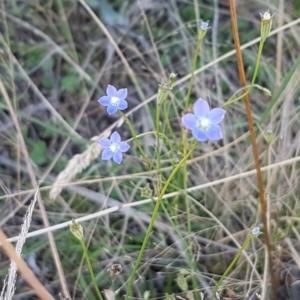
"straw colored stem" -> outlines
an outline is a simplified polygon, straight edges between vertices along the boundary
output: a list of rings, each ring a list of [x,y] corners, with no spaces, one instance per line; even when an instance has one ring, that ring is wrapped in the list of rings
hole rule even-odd
[[[254,159],[258,185],[259,193],[259,197],[261,209],[261,213],[264,229],[264,234],[265,242],[268,254],[268,260],[271,279],[272,287],[272,299],[275,300],[278,298],[276,293],[277,287],[275,275],[273,271],[273,265],[271,251],[272,251],[271,246],[269,233],[267,224],[267,208],[264,191],[262,176],[261,168],[256,140],[255,132],[253,122],[249,97],[247,94],[244,98],[245,103],[245,107],[248,123],[249,128]],[[230,9],[232,28],[235,46],[236,51],[236,55],[241,86],[244,87],[246,86],[246,80],[243,61],[242,54],[240,47],[240,43],[238,30],[235,0],[229,0],[230,5]]]

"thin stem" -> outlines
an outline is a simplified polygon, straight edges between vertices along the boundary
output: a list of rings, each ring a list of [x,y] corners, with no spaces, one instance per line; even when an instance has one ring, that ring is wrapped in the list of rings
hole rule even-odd
[[[263,221],[265,242],[268,254],[269,266],[270,273],[271,277],[272,287],[272,292],[273,300],[277,300],[277,281],[274,274],[273,269],[273,264],[271,252],[272,252],[268,227],[267,214],[267,207],[265,198],[263,182],[262,178],[261,167],[256,140],[255,132],[253,122],[249,97],[246,95],[244,99],[245,101],[245,107],[248,123],[250,134],[254,160],[257,178],[262,219]],[[232,28],[235,46],[238,65],[238,69],[239,73],[241,86],[244,87],[246,86],[246,79],[244,69],[244,67],[239,38],[236,11],[235,0],[229,0]]]
[[[168,110],[167,104],[169,103],[166,100],[164,103],[164,115],[166,119],[165,119],[167,126],[168,129],[171,135],[173,140],[176,141],[176,137],[172,129],[172,127],[170,121]]]
[[[200,30],[198,35],[198,39],[196,48],[193,59],[193,63],[191,77],[189,83],[189,85],[186,99],[185,106],[185,110],[187,110],[190,104],[190,99],[192,88],[194,82],[196,66],[197,64],[197,60],[202,42],[204,37],[201,33],[201,30]]]
[[[187,216],[187,229],[189,236],[191,232],[191,224],[190,211],[190,207],[188,198],[186,193],[187,187],[187,172],[188,172],[187,168],[187,164],[185,163],[183,167],[183,191],[185,191],[184,195],[185,199],[186,212]],[[185,131],[183,134],[183,146],[184,144],[183,152],[184,156],[186,155],[188,147],[189,147],[188,142],[187,135]],[[189,238],[189,243],[191,243],[191,238]]]
[[[85,258],[87,262],[89,271],[91,276],[94,287],[97,293],[98,297],[100,300],[104,300],[100,292],[99,288],[97,284],[93,270],[88,253],[86,245],[83,239],[80,239],[81,244],[83,249]]]
[[[129,300],[128,299],[131,294],[132,287],[135,276],[139,267],[141,261],[149,239],[152,233],[152,229],[155,221],[157,217],[160,206],[163,199],[163,197],[166,192],[169,185],[174,177],[178,171],[191,155],[195,149],[197,145],[197,144],[196,140],[195,142],[188,153],[187,154],[179,163],[173,170],[167,180],[163,187],[155,206],[145,237],[142,246],[135,264],[133,270],[129,279],[125,300]]]
[[[129,142],[136,139],[134,138],[138,138],[137,139],[144,136],[151,134],[156,135],[154,136],[158,135],[165,139],[168,144],[169,147],[173,146],[172,145],[170,140],[166,135],[161,132],[158,133],[157,131],[151,131],[143,133],[136,135],[136,136],[131,138],[126,141]]]
[[[224,108],[236,102],[241,99],[246,97],[251,92],[254,87],[261,87],[257,85],[256,86],[255,82],[258,72],[260,64],[262,53],[264,42],[265,41],[261,39],[260,41],[259,48],[256,61],[255,67],[252,79],[250,85],[246,86],[246,79],[245,82],[245,86],[243,86],[242,90],[245,91],[244,93],[236,98],[234,98],[234,97],[236,93],[240,91],[240,90],[234,93],[234,95],[227,101],[221,106]]]
[[[148,163],[149,167],[156,169],[155,166],[147,156],[143,150],[139,141],[137,138],[137,135],[129,119],[125,114],[120,111],[119,111],[122,116],[125,120],[125,121],[129,127],[130,130],[134,140],[135,141],[138,148],[141,154],[147,163]]]
[[[192,88],[194,82],[196,66],[197,66],[197,61],[200,49],[204,36],[202,30],[199,30],[198,35],[198,39],[193,59],[193,63],[190,81],[189,82],[188,92],[187,93],[185,105],[185,109],[186,111],[189,107],[190,103],[190,99]],[[187,217],[187,221],[188,233],[192,232],[191,231],[190,210],[189,203],[187,198],[185,194],[185,201]],[[183,169],[183,190],[186,191],[187,185],[187,166],[188,165],[184,164]],[[184,144],[183,153],[185,157],[187,149],[188,148],[187,141],[187,136],[185,132],[184,132],[182,137],[183,139],[183,146]],[[190,238],[189,241],[191,242]],[[193,282],[194,284],[194,279]]]
[[[160,129],[160,120],[161,104],[160,97],[163,96],[163,91],[161,90],[159,90],[157,99],[156,104],[156,120],[155,122],[156,126],[156,130],[158,134],[156,136],[156,154],[157,172],[158,170],[157,177],[158,177],[157,184],[157,195],[159,195],[161,190],[162,183],[161,178],[160,179],[162,173],[161,170],[160,151],[160,135],[159,137]]]
[[[164,109],[164,113],[165,119],[167,126],[168,130],[170,133],[174,143],[177,143],[176,142],[176,137],[172,129],[169,117],[169,115],[167,107],[167,101],[164,101],[163,107]],[[174,166],[174,157],[175,159],[174,152],[172,145],[170,148],[172,161],[171,160],[172,166],[173,168]],[[177,147],[177,145],[175,144],[176,149]]]
[[[252,90],[255,81],[258,74],[259,66],[260,68],[260,63],[262,55],[262,52],[265,40],[261,39],[260,42],[257,56],[256,63],[252,79],[251,84],[250,90],[251,88]]]
[[[221,277],[215,287],[211,298],[209,299],[212,300],[213,300],[216,295],[217,292],[222,283],[225,278],[229,273],[232,269],[238,260],[242,253],[248,245],[252,238],[251,232],[236,255]]]
[[[264,89],[263,87],[257,84],[250,84],[236,91],[222,106],[222,108],[228,107],[229,106],[243,98],[250,93],[254,87],[255,87],[263,91]],[[244,93],[237,97],[234,96],[241,91],[245,91],[243,90],[248,89]],[[267,90],[266,88],[265,90]]]

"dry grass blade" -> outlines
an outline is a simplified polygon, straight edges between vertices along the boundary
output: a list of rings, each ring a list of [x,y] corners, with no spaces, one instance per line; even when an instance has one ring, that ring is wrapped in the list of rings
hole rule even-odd
[[[69,162],[66,168],[59,174],[52,187],[50,191],[50,197],[53,201],[58,197],[64,187],[74,179],[76,175],[82,171],[89,166],[91,162],[97,158],[100,154],[102,148],[98,142],[100,138],[107,138],[111,134],[113,127],[120,127],[124,123],[124,119],[121,118],[109,127],[100,135],[92,138],[93,143],[81,154],[75,155]]]
[[[54,300],[54,299],[45,288],[27,265],[25,262],[18,254],[15,250],[12,244],[7,241],[7,237],[4,232],[0,228],[0,239],[2,246],[3,250],[9,258],[13,260],[17,266],[19,271],[25,280],[33,289],[39,297],[40,299],[47,300]]]
[[[33,210],[36,202],[37,201],[37,197],[38,189],[35,194],[34,198],[29,207],[26,213],[24,218],[24,222],[21,228],[21,230],[16,246],[16,253],[20,256],[22,252],[23,246],[25,243],[32,217]],[[2,300],[8,300],[12,299],[13,296],[15,291],[15,286],[17,275],[17,266],[15,262],[11,261],[9,272],[3,286],[0,298]]]
[[[69,183],[76,175],[82,171],[94,160],[98,157],[101,151],[101,147],[98,142],[93,142],[86,151],[80,154],[75,155],[69,162],[65,170],[60,173],[57,178],[51,189],[50,194],[50,198],[53,200],[57,198],[61,192],[64,184]],[[109,132],[107,132],[108,137]]]

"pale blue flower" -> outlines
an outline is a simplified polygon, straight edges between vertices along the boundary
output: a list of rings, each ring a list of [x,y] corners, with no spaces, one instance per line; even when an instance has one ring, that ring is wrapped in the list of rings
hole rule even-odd
[[[200,29],[204,31],[208,30],[209,26],[209,21],[206,22],[201,20],[201,22]]]
[[[215,108],[210,110],[208,103],[204,100],[200,98],[195,103],[193,109],[194,114],[188,113],[182,117],[182,123],[186,129],[191,130],[192,134],[196,140],[203,142],[209,140],[215,141],[219,140],[223,138],[222,132],[220,126],[218,125],[223,119],[226,113],[225,109],[219,108]]]
[[[110,138],[111,139],[103,138],[99,141],[100,144],[104,149],[101,156],[102,160],[109,160],[112,158],[115,162],[119,164],[121,163],[123,159],[123,154],[121,153],[128,151],[130,147],[130,145],[126,142],[122,142],[119,133],[115,131],[116,132],[113,132]]]
[[[257,236],[261,233],[260,228],[261,227],[254,227],[251,232],[253,234],[251,235]]]
[[[115,113],[119,110],[123,110],[127,108],[128,106],[126,99],[128,92],[127,93],[127,88],[123,88],[118,90],[113,86],[109,84],[106,90],[107,96],[102,96],[98,101],[101,105],[106,106],[107,106],[107,111],[110,115]]]

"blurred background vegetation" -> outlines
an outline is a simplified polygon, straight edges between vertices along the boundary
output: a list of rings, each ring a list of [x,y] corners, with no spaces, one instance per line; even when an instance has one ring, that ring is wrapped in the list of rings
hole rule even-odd
[[[91,143],[92,138],[99,135],[118,120],[118,115],[108,116],[105,109],[96,101],[103,95],[108,84],[121,88],[128,87],[129,110],[145,102],[139,110],[129,116],[138,134],[154,129],[155,103],[147,100],[157,93],[159,83],[172,72],[178,73],[178,83],[174,88],[167,109],[175,138],[180,137],[180,121],[189,80],[185,76],[190,74],[200,20],[209,21],[210,27],[202,46],[192,93],[192,102],[201,97],[208,100],[214,106],[220,106],[240,88],[233,43],[228,2],[224,0],[217,1],[189,0],[85,0],[93,14],[82,5],[82,1],[56,0],[0,0],[0,77],[8,94],[24,139],[36,180],[40,180],[42,197],[50,224],[53,225],[116,205],[142,200],[141,189],[149,184],[152,189],[156,182],[133,144],[121,166],[96,159],[76,176],[76,184],[65,188],[55,202],[49,198],[49,191],[58,174],[63,171],[72,157],[85,151]],[[213,286],[230,262],[253,224],[260,224],[255,173],[243,175],[254,167],[243,102],[239,102],[228,110],[224,127],[224,142],[201,144],[191,162],[186,183],[184,172],[179,173],[168,192],[184,191],[186,187],[201,186],[198,190],[189,194],[191,226],[188,230],[184,192],[180,193],[164,202],[134,287],[134,296],[146,300],[145,291],[150,291],[150,298],[165,297],[166,293],[187,296],[176,282],[181,270],[198,271],[200,289]],[[250,43],[243,51],[246,72],[249,83],[253,74],[258,47],[257,39],[260,34],[260,14],[269,9],[273,16],[273,30],[289,23],[290,27],[269,37],[265,45],[257,83],[273,92],[271,98],[256,90],[250,94],[262,166],[279,163],[278,167],[268,169],[263,175],[270,208],[272,241],[274,248],[274,260],[279,281],[278,288],[279,299],[291,299],[291,284],[299,278],[299,200],[300,188],[299,177],[300,126],[299,110],[299,21],[300,1],[238,0],[237,7],[241,44]],[[113,284],[115,289],[121,288],[119,294],[121,299],[126,290],[126,283],[139,250],[154,206],[150,203],[133,209],[112,213],[83,224],[93,266],[101,290],[112,286],[106,270],[113,263],[121,263],[123,271]],[[0,225],[9,237],[18,235],[25,211],[33,194],[33,185],[11,114],[1,93],[0,98]],[[53,233],[69,291],[73,299],[96,299],[86,265],[82,261],[82,248],[66,228]],[[226,282],[222,297],[246,299],[246,294],[253,295],[259,292],[264,281],[264,255],[263,240],[259,239],[251,244],[247,253],[252,265],[243,257]],[[23,257],[55,298],[63,292],[46,235],[39,235],[26,241]],[[17,282],[16,299],[36,299],[21,278]],[[44,227],[39,206],[36,207],[31,225],[33,231]],[[151,157],[155,147],[155,139],[147,136],[141,140],[146,153]],[[4,254],[0,253],[0,276],[4,280],[9,263]],[[127,124],[118,129],[124,139],[131,137]],[[164,166],[168,165],[170,151],[166,147],[163,151]],[[186,257],[187,246],[194,254],[194,258]],[[224,181],[208,186],[201,185],[220,179]],[[188,291],[195,289],[188,279]],[[175,151],[182,152],[182,145],[178,144]],[[271,144],[265,137],[272,133]],[[243,174],[233,180],[235,174]],[[163,129],[167,126],[162,118]]]

